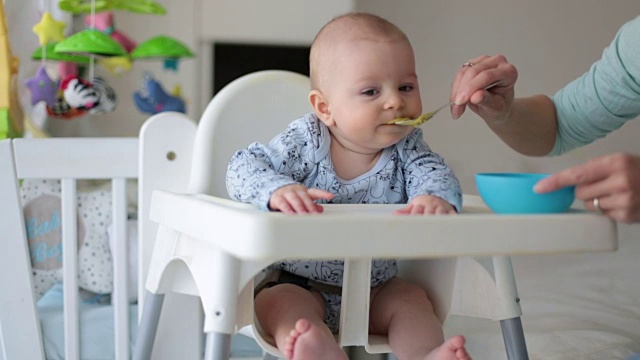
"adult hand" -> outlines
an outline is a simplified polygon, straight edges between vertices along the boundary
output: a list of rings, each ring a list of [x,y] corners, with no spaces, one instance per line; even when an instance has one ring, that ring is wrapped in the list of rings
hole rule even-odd
[[[320,199],[330,200],[334,196],[329,192],[318,189],[310,189],[300,184],[289,185],[284,186],[276,190],[272,195],[269,202],[269,209],[276,211],[280,211],[286,214],[303,213],[321,213],[323,210],[322,206],[315,203],[314,201]]]
[[[593,159],[584,164],[564,170],[539,181],[534,187],[534,191],[542,193],[553,191],[566,186],[576,185],[575,194],[577,199],[584,201],[586,209],[597,210],[596,205],[602,213],[619,222],[630,223],[640,221],[640,156],[618,153]]]
[[[467,106],[486,121],[498,123],[504,122],[509,117],[514,97],[514,86],[518,76],[517,69],[507,61],[503,54],[493,56],[482,56],[471,59],[459,69],[452,85],[450,99],[456,103],[451,108],[452,117],[456,119],[463,114]],[[487,90],[483,88],[495,83],[496,85]]]
[[[418,195],[411,200],[407,205],[407,206],[398,210],[394,211],[394,214],[414,215],[431,214],[456,214],[455,208],[450,204],[444,200],[436,196],[428,195]]]

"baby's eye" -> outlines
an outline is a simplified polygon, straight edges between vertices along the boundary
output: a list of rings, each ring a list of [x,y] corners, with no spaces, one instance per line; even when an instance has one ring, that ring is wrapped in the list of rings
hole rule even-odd
[[[362,94],[368,96],[374,96],[378,94],[379,92],[378,90],[374,89],[369,89],[364,91],[363,90]]]
[[[409,92],[413,90],[415,88],[411,85],[404,85],[399,87],[399,90],[403,92]]]

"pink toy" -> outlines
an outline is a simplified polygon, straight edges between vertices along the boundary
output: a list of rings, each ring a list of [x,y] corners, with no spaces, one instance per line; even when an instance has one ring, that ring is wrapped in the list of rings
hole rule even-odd
[[[131,52],[137,45],[136,43],[123,33],[115,29],[114,21],[112,12],[111,11],[96,13],[93,17],[89,15],[85,17],[85,26],[92,27],[108,35],[123,46],[127,52]]]
[[[70,76],[77,75],[78,73],[78,67],[77,63],[70,62],[60,61],[57,66],[59,77],[59,78],[64,79]]]

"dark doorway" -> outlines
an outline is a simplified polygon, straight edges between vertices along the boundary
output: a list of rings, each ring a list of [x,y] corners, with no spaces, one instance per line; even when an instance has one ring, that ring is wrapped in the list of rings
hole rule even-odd
[[[297,72],[304,75],[309,75],[309,55],[310,47],[304,46],[262,45],[234,43],[214,43],[213,48],[213,94],[217,93],[219,90],[230,82],[239,77],[255,71],[272,69],[287,70]]]

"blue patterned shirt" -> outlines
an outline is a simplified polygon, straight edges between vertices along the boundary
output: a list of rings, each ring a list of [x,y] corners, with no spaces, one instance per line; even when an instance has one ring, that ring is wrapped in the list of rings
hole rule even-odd
[[[452,171],[438,154],[432,152],[423,139],[422,132],[418,127],[395,145],[384,149],[378,161],[371,170],[353,179],[345,180],[336,175],[330,156],[330,146],[331,138],[328,129],[313,113],[309,113],[289,124],[286,130],[275,137],[268,144],[254,143],[234,154],[228,166],[226,185],[232,199],[254,204],[265,210],[269,210],[268,205],[271,196],[278,188],[293,184],[302,184],[309,188],[317,188],[334,193],[334,198],[328,201],[319,199],[317,203],[346,204],[405,204],[415,196],[426,194],[440,197],[460,210],[463,203],[459,182]],[[277,262],[273,266],[296,274],[327,283],[341,285],[343,260],[323,261],[288,261]],[[397,271],[396,260],[374,260],[371,285],[376,286],[395,275]]]

